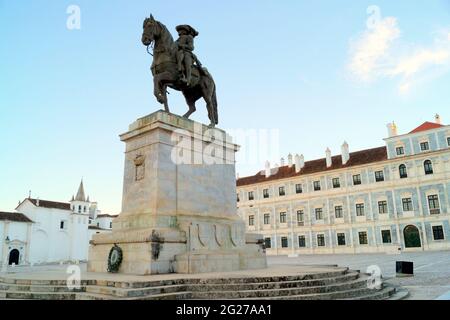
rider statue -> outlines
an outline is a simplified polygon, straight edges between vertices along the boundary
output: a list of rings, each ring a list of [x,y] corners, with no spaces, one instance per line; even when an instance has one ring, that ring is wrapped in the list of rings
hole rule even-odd
[[[201,71],[201,64],[193,52],[194,50],[194,39],[199,33],[195,29],[188,25],[180,25],[176,27],[179,37],[176,42],[177,46],[177,55],[178,69],[182,76],[181,81],[187,84],[189,87],[191,83],[191,78],[193,63],[195,62]]]

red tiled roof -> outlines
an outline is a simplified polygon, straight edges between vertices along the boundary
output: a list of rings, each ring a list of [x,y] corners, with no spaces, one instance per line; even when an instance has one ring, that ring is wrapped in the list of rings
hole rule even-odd
[[[341,155],[332,157],[332,167],[327,168],[325,158],[305,162],[304,168],[298,173],[295,172],[295,165],[290,168],[288,166],[280,167],[276,173],[275,172],[268,178],[265,177],[264,171],[260,172],[253,176],[244,177],[237,180],[237,186],[242,186],[282,179],[287,178],[322,172],[366,164],[388,160],[386,147],[377,147],[379,148],[368,149],[350,153],[350,159],[344,166],[342,163],[342,159]]]
[[[49,208],[65,210],[71,210],[70,203],[66,203],[58,202],[43,200],[39,200],[39,207]],[[37,199],[33,199],[29,198],[28,200],[32,202],[36,207],[37,205]]]
[[[410,132],[408,133],[410,134],[425,131],[438,128],[443,127],[443,125],[437,123],[429,122],[424,122],[424,123]]]
[[[21,213],[15,212],[0,212],[0,220],[3,220],[17,222],[33,222],[28,217]]]

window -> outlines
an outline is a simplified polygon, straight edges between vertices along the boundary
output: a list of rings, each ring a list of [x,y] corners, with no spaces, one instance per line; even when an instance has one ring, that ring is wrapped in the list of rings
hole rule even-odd
[[[403,210],[404,212],[408,212],[413,211],[412,199],[410,198],[403,198],[402,201]]]
[[[281,237],[281,247],[283,248],[287,248],[288,246],[288,238],[286,237]]]
[[[353,185],[360,185],[361,183],[361,175],[359,174],[355,175],[353,175]]]
[[[112,222],[110,222],[110,229],[112,229]]]
[[[438,195],[429,195],[428,198],[428,203],[430,211],[430,214],[440,214],[440,209]]]
[[[285,187],[279,187],[279,196],[285,196]]]
[[[248,222],[249,226],[254,226],[254,215],[249,215],[248,219],[250,220]]]
[[[296,184],[295,186],[296,192],[297,194],[301,194],[303,192],[302,189],[302,185],[300,184]]]
[[[248,197],[249,201],[255,200],[254,199],[254,192],[252,191],[253,192],[248,192]]]
[[[84,207],[84,211],[86,214],[87,209],[85,205]]]
[[[346,245],[345,234],[346,233],[337,233],[337,240],[338,246],[344,246]]]
[[[60,228],[61,230],[65,229],[65,221],[60,221]]]
[[[381,232],[382,238],[382,242],[385,244],[391,243],[392,242],[391,237],[391,231],[389,230],[382,230]]]
[[[270,224],[270,214],[264,214],[264,224],[266,225]]]
[[[265,248],[271,248],[271,238],[265,238],[264,241]]]
[[[447,143],[449,147],[450,145],[450,137],[447,137]]]
[[[384,172],[382,171],[376,171],[375,174],[375,181],[378,182],[383,182],[384,180]]]
[[[100,223],[98,221],[97,226],[98,227],[100,227]]]
[[[239,202],[240,201],[239,192],[237,195],[237,202]]]
[[[321,208],[316,208],[315,210],[315,214],[316,220],[323,220],[323,209]]]
[[[267,199],[268,197],[269,199],[269,189],[263,189],[263,198]]]
[[[321,189],[320,181],[314,181],[313,185],[314,189],[314,191],[320,191]]]
[[[299,237],[298,235],[298,243],[300,248],[306,247],[306,242],[305,237],[304,235],[300,235]]]
[[[335,206],[335,217],[339,219],[339,218],[343,218],[343,207],[341,206]]]
[[[332,181],[333,188],[340,188],[340,179],[338,178],[333,178]]]
[[[432,227],[433,235],[433,239],[436,240],[444,240],[443,226],[434,226]]]
[[[359,244],[362,245],[367,245],[368,243],[367,232],[359,232]]]
[[[404,147],[401,146],[396,148],[396,153],[398,156],[403,155],[404,155]]]
[[[422,142],[421,144],[420,142],[420,147],[421,151],[425,151],[429,150],[429,143],[427,142]]]
[[[406,166],[403,164],[402,163],[399,167],[399,170],[400,178],[406,178],[408,177],[407,172]]]
[[[78,213],[81,213],[82,209],[81,205],[79,205],[78,208]]]
[[[304,211],[302,210],[298,210],[297,213],[297,221],[299,226],[305,225],[304,224]]]
[[[379,214],[384,214],[388,213],[387,201],[380,201],[379,200],[378,205]]]
[[[321,247],[325,246],[325,238],[324,234],[318,234],[317,237],[317,246],[320,247]]]
[[[365,215],[364,210],[364,204],[360,203],[361,204],[356,204],[356,215],[359,216],[363,216]]]
[[[281,212],[280,215],[280,223],[286,223],[286,212]]]
[[[424,170],[426,175],[428,175],[433,174],[433,170],[432,163],[430,160],[426,160],[424,163]]]

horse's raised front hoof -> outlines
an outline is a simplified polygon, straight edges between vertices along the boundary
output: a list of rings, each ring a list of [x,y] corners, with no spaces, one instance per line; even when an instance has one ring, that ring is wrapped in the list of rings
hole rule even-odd
[[[189,112],[185,114],[182,116],[187,119],[189,118],[191,114]]]

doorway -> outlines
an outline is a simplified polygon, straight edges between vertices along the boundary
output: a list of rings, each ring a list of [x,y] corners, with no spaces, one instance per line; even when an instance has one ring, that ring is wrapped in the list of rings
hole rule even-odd
[[[413,225],[409,225],[404,228],[404,233],[405,247],[408,248],[414,248],[421,247],[420,233],[417,227]]]
[[[14,249],[10,251],[9,258],[9,265],[14,265],[12,264],[19,265],[19,260],[20,254],[19,250],[15,249]]]

